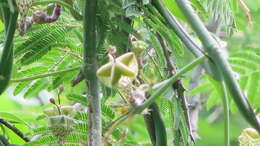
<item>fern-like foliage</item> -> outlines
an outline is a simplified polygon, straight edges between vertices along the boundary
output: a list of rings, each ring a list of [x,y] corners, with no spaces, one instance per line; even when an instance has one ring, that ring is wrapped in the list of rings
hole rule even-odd
[[[22,65],[27,65],[39,59],[49,51],[50,51],[54,44],[58,42],[63,40],[67,33],[71,30],[72,30],[72,27],[65,27],[62,25],[56,25],[52,26],[48,25],[42,25],[44,26],[39,26],[41,27],[39,31],[32,31],[29,35],[30,38],[27,40],[22,44],[15,49],[15,57],[19,57],[22,56],[20,61]]]
[[[88,112],[84,111],[80,110],[82,111],[77,111],[77,112],[73,118],[74,124],[70,125],[66,125],[68,126],[72,126],[73,131],[64,139],[63,144],[66,146],[79,146],[86,145],[87,143],[88,119]],[[57,146],[59,142],[59,138],[53,134],[52,128],[50,122],[47,125],[34,128],[33,127],[32,135],[35,137],[33,141],[26,143],[22,146],[39,146],[50,145]],[[102,122],[103,127],[105,127],[111,123],[116,117],[115,109],[112,108],[104,104],[103,102],[102,107],[102,111],[103,115]],[[113,143],[121,142],[121,136],[124,131],[124,130],[120,128],[116,128],[112,133],[112,137],[107,140],[109,141],[113,141]],[[80,103],[84,105],[89,101],[85,100],[80,100],[85,97],[84,96],[75,94],[67,95],[71,98],[72,96],[74,100],[77,99],[77,101],[81,101]],[[133,137],[129,135],[125,138],[124,143],[124,145],[134,145],[139,143],[135,142]],[[46,117],[45,115],[45,119],[40,119],[50,121],[50,117]],[[59,115],[62,116],[64,115]]]
[[[167,43],[169,48],[174,52],[172,53],[176,55],[174,56],[182,56],[184,55],[184,51],[179,39],[173,31],[173,30],[168,27],[164,20],[155,9],[153,6],[149,6],[149,10],[146,10],[145,13],[149,19],[145,19],[145,21],[150,28],[154,29],[155,33],[157,33],[155,36],[159,34]]]
[[[258,48],[247,48],[243,49],[234,51],[230,54],[230,63],[232,64],[234,71],[238,73],[240,77],[239,81],[242,88],[245,92],[246,96],[247,95],[250,102],[253,106],[255,108],[260,106],[259,102],[260,98],[258,95],[260,94],[259,86],[260,84],[260,49]]]
[[[67,145],[72,145],[70,144],[77,145],[86,145],[87,141],[87,128],[88,130],[87,122],[84,121],[86,121],[87,113],[83,112],[78,112],[75,116],[74,120],[74,124],[72,125],[67,124],[64,128],[67,126],[70,127],[71,125],[73,130],[64,140],[64,144]],[[51,125],[46,126],[37,128],[36,127],[33,131],[34,135],[38,135],[40,138],[36,140],[24,144],[24,146],[31,146],[50,145],[58,145],[58,143],[59,139],[55,136],[53,135],[52,128],[48,127]]]
[[[39,60],[33,64],[35,65],[31,66],[25,66],[17,72],[15,72],[13,76],[16,78],[24,78],[34,76],[38,74],[39,75],[67,69],[77,66],[80,66],[80,62],[73,62],[69,61],[76,58],[76,61],[78,58],[74,56],[71,56],[65,52],[57,50],[52,50],[46,54],[46,57],[38,59]],[[16,95],[22,92],[23,90],[25,97],[32,97],[36,95],[41,91],[45,89],[46,89],[50,91],[57,88],[58,87],[62,84],[68,83],[69,84],[70,82],[76,74],[77,72],[75,71],[71,71],[73,72],[69,72],[48,77],[31,80],[20,82],[19,81],[15,88],[13,93]]]
[[[254,109],[255,108],[259,107],[259,102],[256,102],[260,100],[259,95],[260,91],[258,87],[260,83],[260,74],[259,76],[260,68],[260,49],[258,48],[252,48],[250,47],[248,48],[239,49],[235,50],[231,51],[231,52],[229,56],[229,61],[231,64],[234,71],[234,76],[236,76],[238,81],[239,81],[240,85],[243,90],[245,95],[247,95],[249,101],[252,105]],[[208,109],[216,105],[216,102],[220,104],[220,97],[219,99],[220,94],[215,90],[213,84],[212,86],[211,79],[208,77],[202,79],[203,83],[203,84],[195,88],[191,91],[190,90],[190,95],[193,95],[200,92],[205,91],[210,95],[208,100],[207,103],[207,107]],[[232,100],[231,105],[231,110],[236,111],[235,105]]]
[[[62,143],[66,146],[78,146],[87,145],[88,137],[89,120],[88,101],[88,87],[84,81],[71,88],[71,82],[81,70],[84,64],[83,49],[83,29],[82,22],[79,21],[82,17],[83,4],[84,0],[64,0],[64,2],[73,7],[73,12],[66,7],[62,7],[62,14],[57,22],[43,25],[34,24],[25,36],[15,38],[14,54],[15,58],[15,63],[12,76],[11,84],[14,88],[13,93],[15,95],[21,94],[26,98],[36,97],[43,90],[47,90],[53,93],[59,88],[58,94],[53,97],[66,98],[62,103],[70,104],[81,103],[81,110],[77,110],[75,115],[68,116],[61,112],[58,117],[63,120],[61,123],[62,127],[55,132],[52,126],[52,116],[40,115],[37,120],[41,120],[42,123],[32,123],[30,132],[27,136],[34,137],[32,141],[24,144],[24,146],[38,146],[45,145],[56,146]],[[169,77],[169,68],[167,64],[169,60],[176,64],[177,71],[191,58],[190,54],[186,53],[181,41],[149,0],[102,0],[98,1],[97,18],[97,54],[98,66],[104,64],[108,59],[107,54],[109,45],[115,45],[117,50],[115,56],[119,56],[126,52],[132,51],[132,40],[142,41],[147,44],[143,52],[137,55],[140,70],[138,78],[133,81],[134,87],[144,83],[153,85]],[[229,61],[234,69],[234,76],[237,75],[241,86],[249,98],[254,107],[260,107],[259,98],[260,92],[258,88],[260,84],[260,53],[259,49],[249,48],[244,49],[231,50]],[[169,89],[166,93],[157,99],[156,103],[160,109],[164,121],[167,128],[167,139],[169,144],[176,141],[181,145],[189,145],[189,134],[188,125],[179,99],[175,97],[175,90]],[[130,118],[112,131],[111,135],[103,138],[104,145],[142,145],[147,146],[152,145],[148,133],[145,128],[145,122],[142,115],[134,118]],[[127,112],[129,105],[120,98],[123,95],[116,89],[111,89],[100,83],[100,88],[102,120],[102,125],[104,133],[110,130],[109,126],[121,116]],[[231,2],[227,0],[192,0],[191,2],[196,10],[203,12],[205,14],[200,14],[203,19],[218,21],[225,25],[226,30],[229,34],[235,24]],[[202,84],[188,93],[192,95],[197,93],[206,94],[208,98],[207,105],[208,110],[220,102],[219,93],[215,89],[211,78],[206,75],[200,78]],[[172,4],[167,6],[177,18],[186,21],[172,0],[163,0],[164,4]],[[34,6],[28,11],[31,12],[40,9],[45,11],[45,6],[40,5]],[[36,0],[33,2],[42,2],[46,4],[54,1],[40,0]],[[56,73],[76,67],[75,70],[60,73]],[[63,135],[65,130],[67,135],[61,138],[59,134]],[[185,73],[185,80],[189,80]],[[134,123],[137,118],[139,123]],[[4,36],[0,34],[0,40]]]
[[[229,34],[232,33],[233,29],[236,28],[236,25],[234,17],[235,17],[233,13],[234,13],[233,8],[233,0],[206,0],[205,3],[206,12],[209,14],[209,18],[211,19],[212,23],[220,23],[224,24],[226,32]]]
[[[13,74],[13,78],[24,78],[48,73],[57,72],[61,70],[65,70],[73,67],[81,65],[82,57],[81,55],[82,51],[81,47],[74,45],[76,40],[77,42],[79,37],[73,37],[77,35],[74,33],[76,29],[74,26],[66,26],[62,23],[63,24],[44,25],[40,25],[33,27],[31,31],[27,35],[28,39],[25,39],[16,44],[15,51],[16,62],[15,66],[17,70],[15,70]],[[70,83],[76,72],[75,71],[48,77],[47,78],[37,79],[19,82],[15,88],[13,93],[16,95],[22,92],[24,93],[24,97],[32,97],[36,95],[41,91],[45,89],[50,91],[57,88],[62,84],[66,83]],[[74,36],[71,38],[67,36]],[[70,61],[75,59],[75,61]]]

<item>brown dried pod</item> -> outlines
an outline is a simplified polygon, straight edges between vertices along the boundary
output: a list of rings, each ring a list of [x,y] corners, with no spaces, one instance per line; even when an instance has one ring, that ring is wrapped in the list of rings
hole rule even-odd
[[[41,11],[37,10],[39,11],[34,12],[32,18],[35,23],[42,24],[51,23],[56,21],[56,19],[57,21],[61,13],[61,7],[60,5],[56,5],[53,12],[51,16],[47,15],[45,12]]]
[[[34,22],[38,23],[39,24],[44,24],[46,20],[45,20],[47,16],[48,18],[47,14],[42,11],[39,10],[33,13],[33,17],[32,17]]]

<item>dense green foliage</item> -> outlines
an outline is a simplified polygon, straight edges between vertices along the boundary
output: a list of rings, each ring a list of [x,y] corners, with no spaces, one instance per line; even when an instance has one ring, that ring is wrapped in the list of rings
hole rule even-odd
[[[88,6],[88,0],[32,0],[2,0],[0,6],[0,118],[16,126],[22,133],[24,137],[20,136],[0,121],[0,139],[8,140],[8,143],[29,146],[52,145],[85,145],[99,135],[104,145],[190,145],[208,146],[217,145],[238,145],[238,137],[246,127],[260,128],[254,115],[260,112],[260,45],[259,41],[260,31],[260,2],[256,0],[246,1],[230,0],[168,0],[93,0],[93,6]],[[27,20],[32,17],[37,10],[44,12],[50,17],[56,15],[55,10],[56,3],[62,7],[61,14],[55,22],[43,24],[32,23],[29,27]],[[203,39],[203,32],[196,29],[181,7],[181,2],[191,5],[203,24],[202,26],[211,39]],[[102,133],[94,133],[97,125],[93,124],[93,118],[100,118],[102,126]],[[220,64],[227,58],[226,67],[232,66],[232,77],[228,76]],[[217,44],[220,50],[214,51],[214,47],[207,44],[206,40],[212,40]],[[103,68],[100,80],[96,80],[96,71],[99,67]],[[219,53],[223,60],[217,63],[214,53]],[[127,54],[125,58],[117,57],[133,51],[134,57]],[[234,87],[230,80],[239,83],[239,88]],[[28,25],[28,29],[24,29],[22,24]],[[101,117],[95,112],[101,110]],[[16,22],[17,11],[20,12]],[[246,5],[251,11],[247,12]],[[98,3],[95,8],[94,1]]]

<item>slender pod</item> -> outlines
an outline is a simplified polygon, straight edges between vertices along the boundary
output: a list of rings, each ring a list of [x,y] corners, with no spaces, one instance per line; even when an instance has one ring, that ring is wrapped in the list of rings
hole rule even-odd
[[[160,110],[157,104],[155,102],[151,104],[148,109],[149,111],[149,113],[144,115],[144,120],[145,118],[146,125],[151,141],[152,142],[154,146],[167,146],[167,136],[166,129],[163,118],[161,114]]]
[[[18,14],[17,8],[15,4],[13,4],[14,8],[14,12],[8,11],[5,7],[3,12],[4,12],[5,21],[6,37],[2,55],[0,59],[0,94],[2,94],[7,87],[11,76],[13,61],[13,44],[14,32],[15,34],[17,20]],[[13,0],[12,2],[14,2]]]
[[[152,119],[153,117],[153,122],[155,130],[156,142],[156,146],[167,146],[167,137],[165,125],[160,112],[159,108],[157,104],[154,103],[150,105],[150,109],[152,110],[151,113]]]
[[[260,132],[260,125],[247,99],[243,94],[240,88],[238,83],[234,77],[234,74],[229,63],[228,62],[224,57],[221,52],[223,52],[222,49],[226,49],[219,46],[216,41],[210,34],[200,19],[196,14],[191,6],[189,1],[185,0],[175,0],[180,9],[183,13],[192,27],[194,31],[195,31],[202,42],[203,46],[204,46],[205,50],[216,65],[218,71],[216,73],[223,77],[225,83],[228,88],[230,93],[236,104],[239,110],[244,117],[247,121],[249,123],[256,129]]]
[[[260,131],[260,126],[250,105],[247,100],[244,96],[236,80],[234,79],[232,70],[226,59],[220,54],[222,48],[219,47],[214,39],[210,35],[208,31],[193,10],[189,4],[188,0],[181,1],[183,0],[176,0],[176,2],[179,6],[185,15],[195,31],[198,35],[201,40],[206,51],[209,56],[213,62],[209,62],[209,68],[204,65],[204,68],[207,68],[215,80],[221,81],[223,78],[232,96],[240,111],[245,118],[252,126]],[[163,4],[162,0],[153,0],[152,3],[165,18],[172,28],[184,43],[193,53],[196,56],[200,55],[198,49],[198,45],[194,44],[194,41],[189,37],[185,31],[183,31],[177,23],[174,18],[169,12]]]
[[[7,1],[3,1],[5,2],[2,2],[2,6],[0,7],[1,11],[1,16],[4,23],[6,30],[5,28],[5,33],[7,33],[8,27],[10,16],[10,10],[9,10]]]

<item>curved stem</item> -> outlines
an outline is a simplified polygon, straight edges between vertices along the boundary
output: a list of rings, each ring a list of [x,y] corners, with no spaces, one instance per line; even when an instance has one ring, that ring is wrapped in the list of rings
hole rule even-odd
[[[31,140],[23,134],[22,131],[21,131],[18,129],[13,125],[7,121],[0,117],[0,123],[4,125],[14,132],[14,133],[24,140],[24,141],[28,142]]]
[[[131,111],[133,110],[130,111],[125,114],[121,116],[117,119],[114,121],[104,129],[104,133],[105,131],[104,136],[104,137],[108,137],[113,131],[113,130],[123,122],[134,115],[132,113]]]
[[[170,26],[179,37],[182,41],[187,47],[196,57],[203,56],[203,54],[202,50],[200,46],[185,30],[178,21],[176,17],[172,15],[171,14],[163,4],[162,1],[158,0],[153,0],[153,3],[159,12],[166,20],[170,25]]]
[[[171,28],[181,40],[187,48],[188,49],[192,52],[194,56],[199,57],[205,55],[201,46],[201,45],[196,42],[194,38],[189,35],[188,33],[182,26],[178,21],[176,17],[170,13],[161,0],[152,0],[152,3],[156,8],[159,12],[165,19],[168,23]],[[204,68],[207,72],[209,74],[215,76],[210,69],[210,61],[206,62],[203,62],[202,64]]]
[[[176,81],[185,73],[191,70],[196,66],[206,60],[207,57],[205,56],[201,56],[203,57],[200,57],[196,59],[191,63],[187,65],[178,71],[175,75],[168,79],[166,83],[161,86],[163,87],[161,87],[153,93],[149,99],[143,104],[137,108],[136,107],[136,111],[137,113],[142,111],[146,108],[152,103],[154,102],[157,97],[158,96],[160,95],[169,87]]]
[[[230,123],[229,116],[230,118],[229,111],[229,106],[228,95],[227,90],[223,81],[222,82],[218,82],[214,80],[212,80],[212,82],[216,89],[218,93],[219,93],[222,100],[223,107],[224,111],[224,140],[225,146],[229,146],[230,145],[229,141],[230,143]]]
[[[226,49],[219,45],[218,44],[216,40],[212,37],[196,13],[195,13],[188,0],[175,0],[180,9],[183,13],[192,27],[194,31],[195,31],[202,42],[203,45],[206,51],[215,64],[214,66],[210,66],[217,76],[218,75],[224,79],[225,83],[228,88],[230,93],[236,104],[239,110],[244,117],[247,121],[249,123],[256,129],[260,132],[260,124],[257,119],[251,106],[241,90],[238,83],[234,77],[234,75],[230,65],[227,60],[226,60],[222,54],[222,49]]]
[[[83,57],[82,57],[78,54],[77,53],[67,49],[63,48],[57,48],[57,50],[62,51],[71,55],[77,58],[81,61],[83,61]]]
[[[11,79],[11,82],[20,82],[33,80],[46,77],[57,75],[64,73],[71,72],[71,71],[80,70],[81,67],[76,67],[68,69],[67,69],[54,72],[42,74],[29,77],[22,78],[18,79]]]

